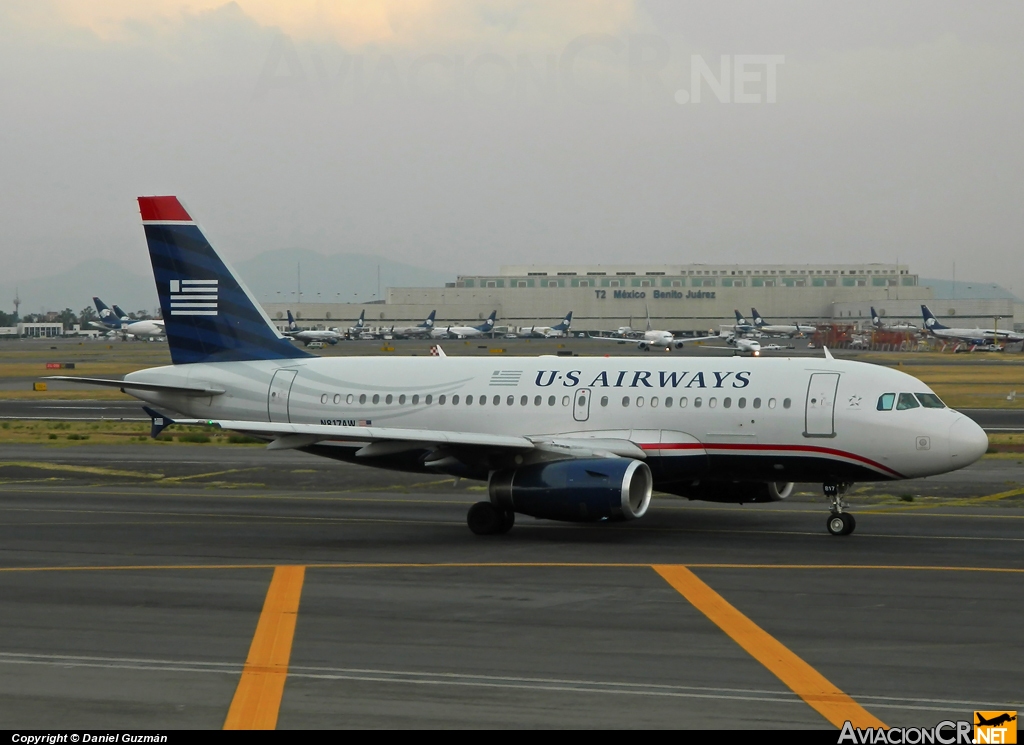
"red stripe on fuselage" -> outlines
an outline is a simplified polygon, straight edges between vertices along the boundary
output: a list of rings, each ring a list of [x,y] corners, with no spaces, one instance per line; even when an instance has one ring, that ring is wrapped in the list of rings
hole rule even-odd
[[[836,449],[807,445],[775,445],[740,443],[666,443],[662,444],[638,444],[642,450],[718,450],[768,453],[781,451],[788,452],[801,452],[821,454],[855,460],[899,478],[905,478],[902,474],[890,468],[863,456]]]
[[[141,216],[143,221],[170,221],[193,222],[191,218],[175,196],[151,196],[138,198]]]

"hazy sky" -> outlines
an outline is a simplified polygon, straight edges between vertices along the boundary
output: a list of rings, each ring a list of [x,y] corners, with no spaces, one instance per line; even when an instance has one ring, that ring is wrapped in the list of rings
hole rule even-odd
[[[1024,267],[1019,259],[1024,222],[1024,2],[745,2],[492,0],[488,2],[273,0],[3,0],[0,4],[0,215],[4,280],[41,276],[84,259],[102,257],[149,274],[134,198],[139,194],[178,193],[229,258],[237,261],[274,248],[299,246],[327,253],[363,252],[460,273],[490,272],[505,262],[706,262],[903,261],[924,276],[949,277],[955,260],[958,279],[992,280],[1024,293]],[[771,72],[776,102],[768,102]]]

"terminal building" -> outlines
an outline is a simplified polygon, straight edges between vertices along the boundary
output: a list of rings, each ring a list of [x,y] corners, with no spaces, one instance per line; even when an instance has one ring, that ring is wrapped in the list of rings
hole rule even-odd
[[[302,326],[347,327],[365,310],[367,326],[383,328],[396,324],[418,323],[436,309],[436,326],[481,320],[496,309],[501,329],[553,323],[573,310],[573,330],[609,330],[624,326],[644,328],[649,313],[653,327],[680,332],[702,332],[735,322],[734,309],[749,318],[753,307],[768,321],[814,323],[831,322],[869,324],[872,305],[889,321],[908,321],[921,326],[920,306],[927,303],[936,315],[957,326],[1024,327],[1024,304],[996,285],[978,285],[997,291],[949,293],[955,297],[940,297],[904,264],[786,264],[566,265],[506,266],[494,275],[461,275],[443,287],[389,288],[384,302],[365,304],[269,304],[265,307],[272,318],[281,322],[290,308]],[[966,283],[946,283],[958,288]]]

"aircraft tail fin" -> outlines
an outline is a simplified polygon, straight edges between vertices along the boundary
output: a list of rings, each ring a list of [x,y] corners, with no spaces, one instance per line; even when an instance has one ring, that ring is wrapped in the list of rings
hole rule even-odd
[[[882,322],[880,317],[872,305],[870,308],[871,317],[871,321],[872,325],[876,327],[881,328]]]
[[[479,330],[484,332],[488,332],[492,330],[495,324],[496,318],[496,310],[492,310],[491,314],[489,316],[484,322],[481,326],[475,327]]]
[[[756,309],[752,307],[752,316],[753,322],[755,326],[760,327],[766,325],[763,319]]]
[[[738,309],[734,309],[735,319],[736,317],[736,323],[740,325],[746,325],[747,323],[746,319],[741,315]]]
[[[424,322],[420,324],[421,327],[431,329],[434,325],[436,310],[432,310]]]
[[[945,329],[949,327],[941,324],[938,320],[926,305],[922,304],[921,307],[925,328],[926,330]]]
[[[355,328],[360,329],[360,330],[364,328],[365,322],[365,309],[361,311],[359,318],[356,320]]]
[[[138,199],[173,364],[231,361],[304,358],[312,355],[298,349],[280,334],[247,287],[212,246],[175,196],[151,196]]]
[[[290,309],[286,311],[287,317],[288,322],[287,327],[289,331],[293,331],[297,330],[297,325]]]
[[[113,311],[118,318],[123,321],[130,320],[130,316],[117,305],[115,303],[112,307]]]
[[[568,331],[571,326],[573,312],[569,311],[564,318],[560,323],[553,327],[554,330],[559,331]]]
[[[94,296],[93,303],[96,308],[99,320],[105,326],[109,328],[120,328],[120,320],[108,306],[99,298]]]

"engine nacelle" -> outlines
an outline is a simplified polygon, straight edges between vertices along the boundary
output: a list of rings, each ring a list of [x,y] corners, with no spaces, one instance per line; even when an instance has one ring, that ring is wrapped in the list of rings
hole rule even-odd
[[[781,501],[789,497],[794,489],[794,482],[713,481],[708,480],[691,483],[659,486],[659,490],[691,499],[724,503],[757,503]]]
[[[649,467],[640,460],[620,458],[593,458],[548,462],[494,472],[489,481],[490,500],[498,507],[538,518],[578,522],[598,521],[603,519],[626,520],[642,517],[649,507],[653,488],[653,479]]]
[[[680,340],[675,340],[672,344],[673,348],[680,350],[684,348],[684,342]]]

